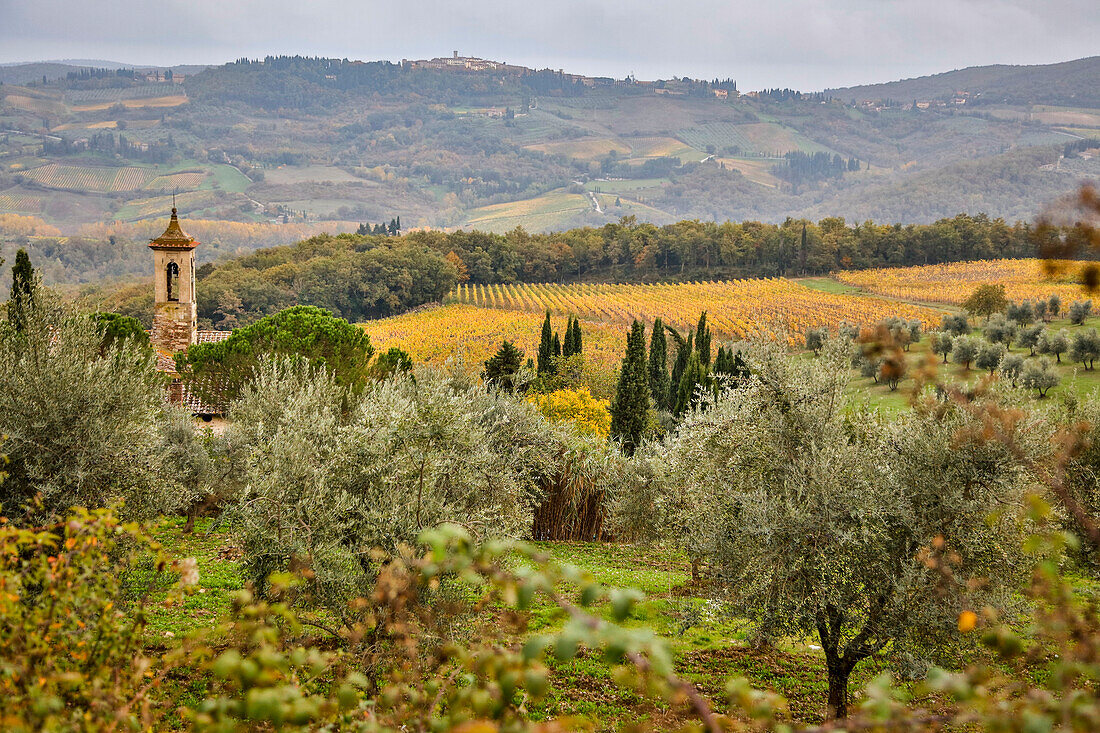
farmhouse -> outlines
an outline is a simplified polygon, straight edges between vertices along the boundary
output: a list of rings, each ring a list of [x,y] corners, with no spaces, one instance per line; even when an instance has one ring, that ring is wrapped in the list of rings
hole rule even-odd
[[[171,378],[168,393],[169,402],[188,408],[196,415],[208,420],[225,412],[222,405],[205,405],[186,388],[177,372],[174,357],[176,353],[186,350],[190,345],[224,340],[230,336],[229,331],[201,331],[197,329],[197,306],[195,282],[195,250],[200,243],[185,233],[179,224],[177,210],[173,206],[169,223],[164,233],[150,242],[149,246],[153,253],[154,277],[154,302],[153,325],[150,338],[157,355],[157,368]]]

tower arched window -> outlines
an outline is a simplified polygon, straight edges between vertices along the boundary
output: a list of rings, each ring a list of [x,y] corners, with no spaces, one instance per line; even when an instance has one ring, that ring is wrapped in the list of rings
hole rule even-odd
[[[179,284],[180,271],[177,262],[168,262],[166,269],[167,301],[180,301]]]

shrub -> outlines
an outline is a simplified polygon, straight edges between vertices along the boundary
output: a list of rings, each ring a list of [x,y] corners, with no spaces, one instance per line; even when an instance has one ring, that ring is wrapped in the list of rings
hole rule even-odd
[[[1014,387],[1017,386],[1018,381],[1023,372],[1025,361],[1023,356],[1018,354],[1006,354],[1002,360],[999,367],[1002,378],[1009,380]]]

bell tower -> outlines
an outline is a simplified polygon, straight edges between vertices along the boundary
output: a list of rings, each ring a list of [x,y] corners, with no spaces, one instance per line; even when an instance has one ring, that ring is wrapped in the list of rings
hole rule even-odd
[[[154,313],[151,340],[155,349],[172,353],[184,351],[196,341],[197,323],[197,313],[195,293],[195,260],[194,251],[199,243],[184,232],[179,225],[177,210],[173,206],[169,223],[164,233],[150,242],[149,247],[153,251],[154,271]]]

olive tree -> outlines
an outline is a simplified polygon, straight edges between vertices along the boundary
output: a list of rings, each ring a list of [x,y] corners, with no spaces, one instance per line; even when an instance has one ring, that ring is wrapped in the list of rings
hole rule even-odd
[[[156,371],[154,352],[126,338],[104,346],[101,334],[87,317],[78,314],[39,288],[31,294],[21,297],[19,329],[9,322],[0,323],[0,433],[6,437],[2,450],[9,457],[8,478],[0,486],[0,502],[7,517],[35,521],[64,512],[71,506],[101,507],[120,498],[126,500],[127,512],[158,511],[153,459],[160,415],[165,397],[163,377]],[[40,497],[40,507],[27,510],[34,497]]]
[[[988,369],[991,376],[995,371],[1005,357],[1006,349],[1004,345],[1000,343],[986,343],[981,348],[975,360],[975,366],[980,369]]]
[[[977,357],[981,347],[981,340],[968,336],[960,336],[954,340],[951,355],[952,360],[958,364],[962,364],[966,370],[970,370],[970,365]]]
[[[942,355],[944,364],[946,364],[949,356],[953,348],[954,336],[948,330],[933,332],[930,337],[931,347],[934,354]]]
[[[849,675],[862,660],[883,655],[908,672],[918,672],[964,643],[956,625],[960,610],[988,605],[1008,614],[1019,575],[1015,552],[1020,548],[1019,520],[1004,508],[1018,506],[1024,486],[1015,455],[1006,446],[981,439],[981,420],[963,407],[947,405],[931,412],[915,411],[888,421],[871,412],[851,412],[844,395],[846,375],[844,356],[825,351],[824,363],[808,369],[773,349],[753,360],[753,375],[743,389],[724,394],[709,411],[689,414],[675,437],[646,451],[651,463],[663,466],[666,496],[652,516],[690,551],[708,559],[715,581],[731,589],[732,611],[750,619],[762,639],[816,635],[826,657],[829,717],[847,715]],[[948,584],[931,567],[930,556],[958,557]],[[1032,439],[1023,420],[1011,428],[1025,441]]]
[[[955,336],[959,336],[969,334],[971,329],[967,317],[963,314],[947,314],[943,316],[941,330],[950,333]]]
[[[1086,300],[1084,301],[1076,301],[1071,304],[1068,310],[1068,315],[1069,319],[1073,325],[1082,325],[1091,313],[1092,307],[1092,300]]]
[[[1075,333],[1070,346],[1070,357],[1075,361],[1080,361],[1084,366],[1086,370],[1092,370],[1094,362],[1100,355],[1100,336],[1095,328]]]
[[[553,458],[569,450],[570,429],[550,424],[531,404],[461,375],[417,369],[412,376],[395,375],[354,397],[326,371],[297,362],[265,360],[230,412],[233,422],[225,437],[244,456],[236,515],[241,527],[246,569],[261,591],[270,572],[286,570],[293,561],[307,562],[313,572],[308,589],[335,614],[343,611],[348,600],[369,591],[380,561],[376,552],[392,558],[424,530],[443,522],[456,523],[478,537],[522,537],[529,533],[540,490],[539,478],[554,472]]]
[[[1021,330],[1017,339],[1017,346],[1024,348],[1028,348],[1031,356],[1034,356],[1045,334],[1045,325],[1038,323]]]
[[[1044,398],[1049,389],[1059,384],[1060,378],[1056,370],[1047,358],[1043,357],[1036,361],[1032,360],[1026,365],[1020,375],[1020,381],[1023,387],[1036,390],[1039,398]]]
[[[1060,355],[1070,349],[1070,341],[1068,332],[1064,329],[1060,329],[1059,331],[1055,332],[1048,330],[1043,333],[1037,346],[1036,351],[1041,354],[1049,354],[1056,356],[1056,363],[1060,363]]]
[[[1001,343],[1010,348],[1017,335],[1018,327],[1014,321],[1005,318],[1004,314],[995,314],[988,319],[983,329],[983,334],[987,340],[993,343]]]

